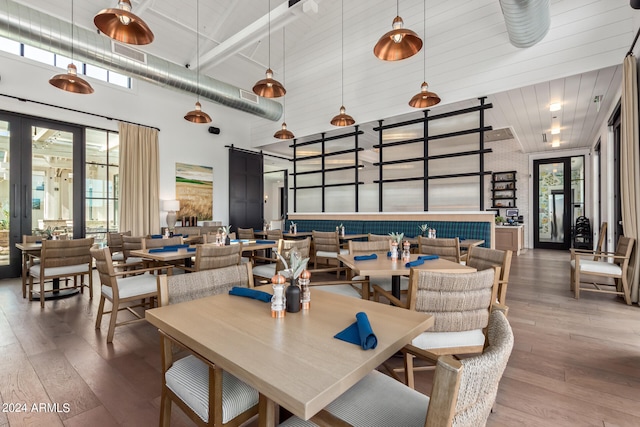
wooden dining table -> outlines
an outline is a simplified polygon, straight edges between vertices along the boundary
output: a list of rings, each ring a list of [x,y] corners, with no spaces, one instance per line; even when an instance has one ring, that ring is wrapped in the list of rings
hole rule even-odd
[[[218,295],[145,311],[146,319],[160,330],[181,342],[203,357],[255,388],[261,395],[259,425],[268,427],[276,425],[277,404],[304,420],[312,417],[418,335],[431,327],[434,321],[431,315],[318,290],[312,290],[310,309],[276,318],[270,316],[270,303],[226,294]],[[358,312],[365,312],[377,339],[377,348],[364,351],[360,346],[337,339],[333,336],[353,323]],[[271,284],[256,288],[272,293]]]
[[[337,257],[344,265],[352,270],[356,275],[365,276],[391,276],[392,280],[392,293],[396,298],[400,299],[400,277],[409,275],[411,267],[406,267],[406,261],[402,261],[401,259],[393,260],[389,257],[383,256],[379,256],[375,259],[371,260],[355,260],[356,255],[342,254]],[[475,268],[444,259],[440,258],[432,260],[425,260],[424,263],[414,268],[436,272],[453,273],[463,273],[476,272]],[[415,261],[421,254],[411,254],[410,261]]]

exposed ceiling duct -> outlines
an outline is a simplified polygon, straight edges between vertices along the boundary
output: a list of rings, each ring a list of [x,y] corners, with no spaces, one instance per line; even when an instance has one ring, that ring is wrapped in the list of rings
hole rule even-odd
[[[547,33],[550,27],[550,0],[500,0],[500,3],[510,41],[515,47],[522,48],[531,47],[543,39]]]
[[[148,54],[140,55],[140,52],[125,46],[125,50],[137,52],[141,60],[134,60],[123,52],[119,54],[112,51],[112,41],[105,36],[76,26],[72,37],[72,24],[8,0],[0,0],[0,36],[7,38],[71,58],[73,39],[73,52],[74,60],[100,66],[165,87],[199,95],[216,103],[250,113],[276,122],[282,117],[282,105],[275,101],[255,96],[251,97],[247,96],[246,91],[232,85],[204,76],[200,76],[200,84],[198,88],[196,71]]]

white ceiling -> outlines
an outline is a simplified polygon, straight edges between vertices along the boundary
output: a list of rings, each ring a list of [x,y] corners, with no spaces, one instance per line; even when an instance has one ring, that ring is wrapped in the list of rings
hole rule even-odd
[[[551,29],[543,40],[531,48],[517,49],[509,43],[498,0],[427,0],[426,38],[423,29],[423,0],[402,0],[398,5],[406,27],[413,29],[425,40],[426,79],[443,100],[432,114],[477,105],[477,96],[487,96],[494,108],[487,112],[487,123],[496,128],[511,127],[524,152],[550,151],[552,117],[548,103],[560,101],[563,105],[556,118],[561,128],[561,148],[588,147],[616,97],[621,81],[621,63],[631,43],[640,19],[627,0],[551,0]],[[250,90],[270,63],[277,79],[284,82],[288,92],[286,99],[286,119],[290,129],[299,137],[326,131],[338,133],[328,122],[338,111],[342,91],[347,110],[360,124],[394,116],[419,117],[423,114],[408,107],[407,102],[418,91],[424,76],[422,52],[404,61],[389,63],[374,58],[372,50],[377,38],[390,29],[396,6],[393,0],[349,0],[344,3],[344,37],[341,36],[341,2],[337,0],[303,0],[290,9],[284,0],[271,0],[271,42],[268,36],[268,0],[202,0],[200,4],[201,72],[217,79]],[[179,64],[196,64],[196,0],[133,0],[133,12],[141,16],[155,33],[155,42],[138,49]],[[251,124],[254,146],[290,155],[289,143],[279,143],[271,137],[280,124],[257,118]],[[75,24],[93,30],[93,16],[102,8],[114,7],[118,0],[94,0],[90,2],[75,2]],[[19,0],[18,2],[69,21],[71,2],[67,0]],[[286,26],[286,75],[283,75],[283,39],[282,26]],[[341,42],[344,41],[344,62],[341,67]],[[595,95],[603,95],[599,106],[593,102]],[[344,74],[344,86],[340,83],[341,68]],[[542,133],[547,133],[547,143],[543,142]]]

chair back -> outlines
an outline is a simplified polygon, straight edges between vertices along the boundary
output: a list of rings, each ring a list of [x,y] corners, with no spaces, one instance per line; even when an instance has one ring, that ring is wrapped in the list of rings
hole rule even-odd
[[[308,238],[297,240],[289,240],[279,239],[278,244],[277,251],[288,263],[290,258],[290,252],[295,247],[300,254],[302,259],[309,258],[311,241],[311,237],[306,237]],[[276,262],[276,272],[281,271],[285,268],[280,259],[278,258]]]
[[[489,319],[487,337],[488,345],[481,355],[458,360],[449,355],[440,357],[437,364],[434,379],[426,420],[425,427],[457,426],[485,426],[497,394],[499,383],[503,374],[513,348],[514,341],[513,332],[505,315],[502,311],[494,310]]]
[[[95,260],[95,265],[98,272],[101,284],[108,287],[117,288],[117,282],[110,249],[107,247],[102,248],[91,248],[90,253],[91,257]]]
[[[512,251],[508,250],[500,250],[480,247],[478,246],[470,246],[467,257],[466,265],[476,268],[479,271],[494,267],[501,267],[500,281],[504,283],[508,282],[512,257]]]
[[[42,242],[41,259],[41,264],[43,268],[59,267],[86,264],[88,265],[91,261],[91,256],[90,249],[94,242],[94,238],[83,238],[85,239],[65,240],[46,240]]]
[[[43,238],[43,236],[37,235],[23,235],[22,238],[22,243],[24,244],[33,243],[42,242]]]
[[[620,265],[624,274],[626,272],[633,247],[635,242],[634,238],[624,236],[620,236],[618,242],[615,252],[615,256],[623,257],[625,258],[614,258],[613,261],[616,264]]]
[[[122,235],[123,245],[123,252],[125,260],[129,258],[131,250],[138,250],[142,249],[142,241],[146,238],[139,236],[134,236]]]
[[[441,258],[458,263],[460,262],[460,246],[458,237],[454,238],[427,238],[422,236],[418,236],[418,253],[428,255],[437,255]]]
[[[213,269],[217,269],[233,265],[238,265],[241,263],[242,245],[241,243],[227,246],[218,246],[211,244],[201,244],[196,246],[196,250],[195,267],[196,271]]]
[[[233,287],[243,287],[254,288],[252,269],[250,262],[243,264],[230,266],[218,269],[214,271],[199,271],[188,274],[174,275],[170,276],[162,275],[158,277],[158,285],[159,305],[164,306],[169,304],[173,304],[219,294],[227,293]]]
[[[339,253],[340,251],[340,245],[339,236],[337,231],[324,232],[316,231],[312,231],[312,237],[314,249],[314,254],[320,251],[324,252]]]
[[[434,317],[435,322],[433,328],[428,332],[458,332],[485,328],[488,323],[490,310],[497,297],[499,272],[499,267],[471,273],[440,273],[412,268],[410,272],[410,279],[407,303],[409,309],[430,314]]]
[[[388,241],[383,240],[369,241],[356,241],[350,240],[348,243],[349,255],[366,255],[374,253],[378,255],[384,255],[386,258],[386,255],[389,250],[389,245]]]
[[[142,249],[160,248],[165,246],[178,245],[183,244],[183,236],[175,236],[165,239],[160,239],[146,238],[142,240]]]
[[[368,241],[383,241],[387,242],[387,246],[389,246],[388,242],[393,239],[391,236],[387,235],[378,235],[369,233],[368,236]]]
[[[242,228],[238,227],[237,230],[237,235],[238,239],[256,240],[255,239],[254,228]],[[214,237],[214,242],[215,240],[215,235]]]
[[[277,241],[284,238],[282,230],[267,230],[266,237],[267,240],[272,240]]]
[[[107,233],[107,244],[112,254],[118,252],[123,252],[123,236],[128,235],[126,236],[131,236],[131,230],[126,232],[111,232]]]

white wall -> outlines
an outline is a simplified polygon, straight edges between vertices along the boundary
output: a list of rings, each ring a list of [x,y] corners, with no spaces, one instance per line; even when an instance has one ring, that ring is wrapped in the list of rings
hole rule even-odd
[[[255,117],[246,113],[201,100],[204,109],[214,120],[211,124],[221,129],[219,136],[208,133],[208,125],[195,125],[183,119],[186,112],[194,108],[196,97],[176,91],[163,88],[135,79],[133,89],[126,89],[88,78],[95,91],[92,95],[71,94],[55,88],[48,83],[49,78],[63,71],[33,61],[0,52],[0,60],[4,63],[0,73],[0,93],[121,119],[159,128],[160,176],[160,199],[175,199],[175,163],[180,162],[213,167],[213,218],[228,224],[228,149],[223,146],[233,144],[238,147],[249,147],[250,123]],[[117,131],[119,122],[28,102],[23,102],[0,96],[0,109],[76,124]],[[165,225],[166,212],[160,212],[161,225]]]

